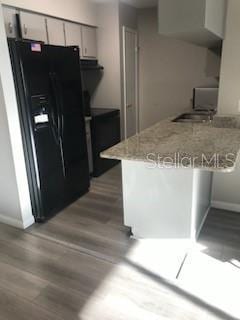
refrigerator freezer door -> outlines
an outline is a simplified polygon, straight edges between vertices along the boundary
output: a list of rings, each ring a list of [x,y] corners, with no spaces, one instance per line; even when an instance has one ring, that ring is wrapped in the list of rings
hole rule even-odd
[[[42,45],[39,51],[32,50],[33,46],[30,42],[14,41],[9,43],[14,71],[19,107],[25,150],[25,157],[27,164],[32,203],[36,220],[42,220],[55,213],[75,200],[89,188],[88,164],[85,133],[85,126],[83,115],[80,72],[79,63],[79,53],[74,48],[70,48]]]

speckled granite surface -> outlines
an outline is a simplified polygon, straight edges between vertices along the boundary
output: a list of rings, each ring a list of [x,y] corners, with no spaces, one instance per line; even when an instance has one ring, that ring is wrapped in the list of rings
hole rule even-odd
[[[172,118],[164,120],[134,136],[103,152],[101,155],[104,158],[123,160],[130,160],[147,162],[151,167],[168,168],[197,168],[205,170],[224,172],[232,172],[235,168],[237,164],[240,152],[240,117],[220,116],[216,116],[211,123],[178,123],[172,122]]]

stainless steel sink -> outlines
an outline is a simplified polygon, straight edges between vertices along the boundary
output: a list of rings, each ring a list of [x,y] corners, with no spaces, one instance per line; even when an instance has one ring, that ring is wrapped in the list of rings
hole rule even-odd
[[[208,122],[212,121],[213,117],[213,115],[212,114],[200,113],[184,113],[173,120],[173,122],[177,122],[194,123],[201,123]]]

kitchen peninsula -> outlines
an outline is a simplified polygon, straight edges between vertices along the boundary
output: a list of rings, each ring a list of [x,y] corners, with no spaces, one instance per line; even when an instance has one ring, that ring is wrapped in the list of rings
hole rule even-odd
[[[240,117],[215,116],[212,121],[204,123],[175,123],[172,118],[164,120],[102,153],[102,157],[112,159],[122,160],[123,195],[124,207],[124,225],[131,227],[133,238],[142,239],[186,240],[191,243],[196,240],[210,208],[211,202],[212,177],[214,172],[231,172],[235,169],[240,149]]]

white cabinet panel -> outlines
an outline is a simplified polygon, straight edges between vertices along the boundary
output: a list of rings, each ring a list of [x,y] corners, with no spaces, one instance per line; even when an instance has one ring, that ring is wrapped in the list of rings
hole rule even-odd
[[[83,57],[86,58],[96,58],[97,56],[97,29],[93,27],[83,26],[82,27],[82,35],[83,53]]]
[[[7,37],[14,38],[17,36],[16,18],[16,16],[17,10],[13,8],[3,7],[3,11],[5,27],[6,31]]]
[[[81,25],[73,23],[67,22],[65,24],[66,46],[78,46],[80,50],[80,54],[82,57],[82,42]]]
[[[26,39],[41,41],[47,43],[47,35],[46,24],[46,20],[45,16],[40,15],[26,12],[20,12],[20,18],[21,24],[22,36],[25,40]]]
[[[63,21],[56,19],[51,18],[47,18],[47,28],[48,38],[49,44],[54,45],[66,46],[65,45],[65,38],[64,29],[64,25]]]

